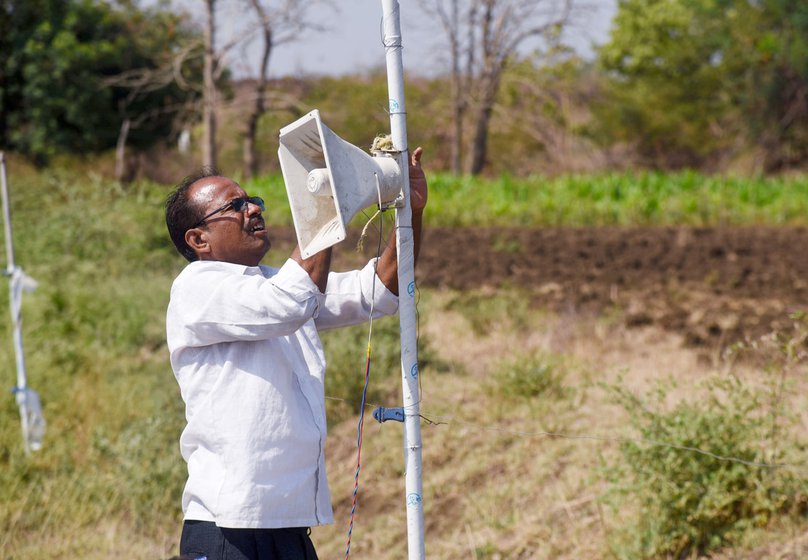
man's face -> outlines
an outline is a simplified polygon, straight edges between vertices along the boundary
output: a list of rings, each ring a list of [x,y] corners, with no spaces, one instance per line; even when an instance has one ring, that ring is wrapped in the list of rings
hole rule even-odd
[[[249,202],[240,212],[229,208],[206,219],[204,224],[190,230],[186,235],[198,236],[200,243],[196,251],[201,260],[215,260],[250,266],[258,265],[271,246],[260,207]],[[234,199],[247,196],[246,192],[235,182],[225,177],[207,177],[196,182],[191,188],[189,195],[190,200],[200,208],[203,216],[225,205]]]

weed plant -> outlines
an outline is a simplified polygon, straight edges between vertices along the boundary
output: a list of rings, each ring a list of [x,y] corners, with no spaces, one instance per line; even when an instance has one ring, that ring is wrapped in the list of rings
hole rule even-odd
[[[638,396],[619,384],[608,387],[617,403],[625,410],[638,438],[622,440],[619,459],[605,466],[604,472],[613,489],[608,501],[616,512],[631,510],[630,504],[638,508],[636,517],[625,531],[620,531],[614,545],[617,556],[623,558],[686,558],[704,554],[740,540],[749,529],[766,527],[776,516],[804,515],[808,506],[808,482],[792,465],[804,463],[805,445],[793,431],[795,417],[784,398],[786,387],[784,372],[791,372],[804,357],[806,330],[804,321],[797,324],[791,336],[773,335],[735,349],[733,353],[753,354],[763,363],[766,383],[761,386],[746,382],[732,373],[705,380],[705,398],[666,406],[669,390],[675,387],[675,382],[661,383],[648,395]]]

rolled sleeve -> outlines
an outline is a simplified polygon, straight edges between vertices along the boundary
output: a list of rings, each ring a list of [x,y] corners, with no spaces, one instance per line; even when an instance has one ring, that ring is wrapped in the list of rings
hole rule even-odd
[[[376,259],[372,259],[367,265],[360,270],[339,273],[333,272],[329,274],[324,301],[316,321],[317,328],[322,330],[359,324],[368,320],[372,310],[374,318],[380,316],[396,314],[398,307],[398,297],[387,289],[383,282],[377,277],[375,267]]]
[[[271,279],[274,284],[281,290],[297,301],[302,302],[314,297],[319,305],[325,297],[319,290],[307,272],[297,262],[289,258]],[[261,267],[262,271],[272,270],[265,267]]]

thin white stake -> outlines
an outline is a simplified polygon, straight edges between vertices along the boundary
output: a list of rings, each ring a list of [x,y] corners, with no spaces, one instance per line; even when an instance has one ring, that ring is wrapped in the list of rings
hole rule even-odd
[[[32,291],[36,286],[36,282],[24,274],[22,270],[15,265],[6,168],[4,152],[0,152],[0,180],[4,221],[4,229],[7,258],[7,267],[5,273],[10,279],[10,304],[17,371],[17,384],[14,390],[20,414],[25,453],[40,449],[45,426],[38,394],[27,387],[27,381],[23,348],[21,306],[22,308],[22,291]]]
[[[404,81],[399,4],[397,0],[382,0],[383,16],[383,41],[386,57],[391,135],[395,150],[399,152],[399,164],[402,172],[404,205],[396,211],[400,329],[403,402],[405,415],[404,428],[405,477],[408,545],[408,560],[421,560],[425,558],[423,500],[422,471],[422,452],[420,426],[420,406],[417,349],[412,215],[410,203],[410,189],[408,167],[410,157],[407,146],[406,113],[404,97]]]
[[[14,269],[15,264],[14,259],[12,232],[12,228],[10,220],[10,211],[9,207],[7,179],[5,156],[4,152],[0,151],[0,179],[2,187],[2,200],[4,219],[4,226],[5,240],[7,259],[7,269],[9,272]]]

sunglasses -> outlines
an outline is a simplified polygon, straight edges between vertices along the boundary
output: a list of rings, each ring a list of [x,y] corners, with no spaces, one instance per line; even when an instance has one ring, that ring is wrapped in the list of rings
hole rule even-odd
[[[265,201],[260,197],[253,196],[249,197],[241,197],[233,199],[224,205],[208,214],[191,227],[194,228],[199,227],[209,218],[219,213],[226,211],[231,208],[236,212],[242,212],[248,208],[248,204],[252,204],[258,206],[262,212],[265,210]]]

